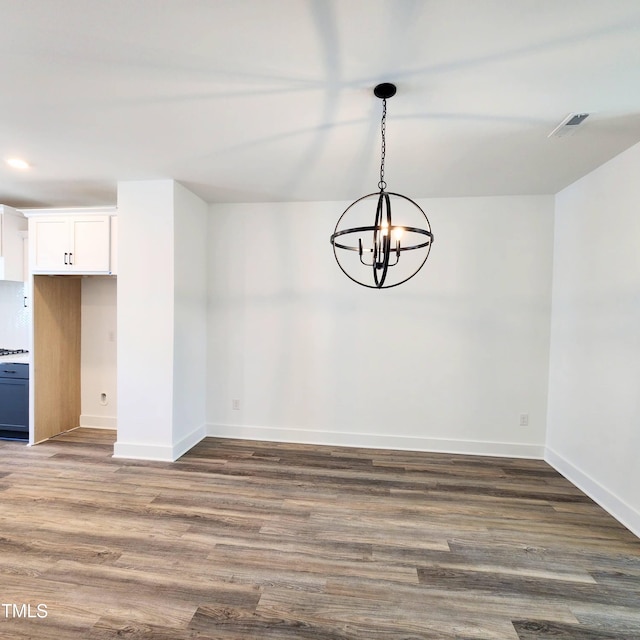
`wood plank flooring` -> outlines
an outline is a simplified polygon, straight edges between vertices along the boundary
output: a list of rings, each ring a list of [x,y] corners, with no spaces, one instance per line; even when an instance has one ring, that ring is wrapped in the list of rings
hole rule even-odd
[[[95,640],[118,638],[153,640],[539,640],[631,640],[640,638],[640,540],[542,461],[207,439],[174,464],[112,459],[114,432],[79,429],[32,448],[16,442],[0,441],[0,639]],[[38,617],[38,605],[46,605],[46,617]]]

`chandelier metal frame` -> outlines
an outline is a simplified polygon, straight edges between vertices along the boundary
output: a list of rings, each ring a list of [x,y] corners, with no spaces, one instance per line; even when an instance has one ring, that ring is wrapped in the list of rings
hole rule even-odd
[[[390,83],[381,83],[374,88],[374,95],[382,100],[383,104],[381,124],[381,162],[380,167],[379,192],[368,194],[358,199],[346,208],[340,217],[330,238],[337,264],[346,276],[361,286],[380,289],[394,287],[404,283],[418,273],[427,260],[434,238],[429,221],[425,212],[415,201],[401,194],[386,191],[387,184],[384,179],[386,152],[386,100],[396,94],[396,86]],[[412,273],[400,281],[392,284],[385,284],[389,268],[397,265],[403,252],[418,250],[427,248],[423,261]],[[376,212],[373,225],[358,226],[339,230],[340,223],[355,205],[369,198],[377,198]],[[418,210],[425,220],[425,228],[403,225],[394,225],[392,221],[391,196],[403,199]],[[351,275],[339,260],[337,250],[356,251],[359,255],[359,263],[372,269],[373,284],[368,284]],[[400,238],[406,232],[426,236],[426,240],[404,246]],[[358,235],[358,245],[339,243],[338,238],[344,239],[353,234]],[[372,246],[365,248],[360,234],[373,232]],[[392,247],[392,236],[396,237]]]

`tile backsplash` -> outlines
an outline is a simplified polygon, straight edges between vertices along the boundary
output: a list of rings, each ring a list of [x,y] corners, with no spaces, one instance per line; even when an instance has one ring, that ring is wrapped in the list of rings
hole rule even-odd
[[[27,349],[29,345],[29,309],[24,307],[24,284],[19,282],[0,281],[0,348]]]

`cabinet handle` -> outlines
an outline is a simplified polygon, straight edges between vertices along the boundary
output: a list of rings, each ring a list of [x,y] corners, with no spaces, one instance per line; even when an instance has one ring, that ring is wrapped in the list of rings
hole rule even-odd
[[[3,370],[4,373],[11,374],[15,374],[18,372],[15,370]]]
[[[65,252],[64,255],[64,264],[66,265],[70,264],[68,262],[68,252]]]
[[[69,265],[73,265],[73,258],[72,260],[73,253],[69,253]]]

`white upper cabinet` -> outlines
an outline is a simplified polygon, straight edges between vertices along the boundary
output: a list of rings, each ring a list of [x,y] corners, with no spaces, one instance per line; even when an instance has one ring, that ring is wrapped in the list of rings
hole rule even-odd
[[[21,212],[5,205],[0,205],[0,280],[24,281],[26,277],[24,269],[24,238],[27,227],[27,220]]]
[[[118,216],[111,216],[111,258],[110,256],[111,264],[111,273],[116,275],[118,271],[117,266],[117,260],[118,230]]]
[[[30,265],[32,273],[56,273],[111,274],[111,216],[107,213],[101,213],[56,215],[27,212],[29,219],[29,247]]]

